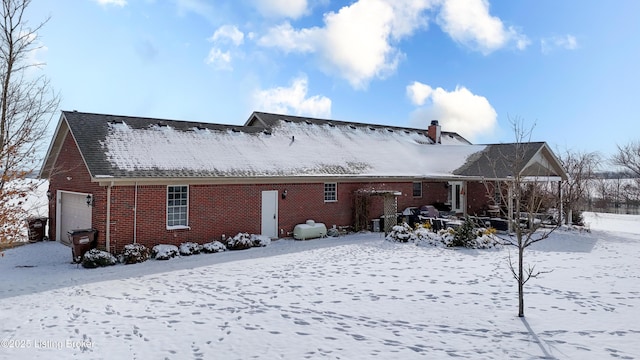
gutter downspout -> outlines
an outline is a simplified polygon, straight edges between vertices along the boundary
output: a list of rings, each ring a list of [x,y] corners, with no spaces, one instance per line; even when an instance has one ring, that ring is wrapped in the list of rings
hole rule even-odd
[[[111,196],[111,188],[113,185],[113,180],[107,187],[107,192],[106,213],[106,229],[105,233],[106,249],[107,252],[110,252],[110,218]]]
[[[135,184],[134,197],[134,207],[133,232],[133,243],[136,244],[137,242],[137,207],[138,189],[138,185],[136,180]]]

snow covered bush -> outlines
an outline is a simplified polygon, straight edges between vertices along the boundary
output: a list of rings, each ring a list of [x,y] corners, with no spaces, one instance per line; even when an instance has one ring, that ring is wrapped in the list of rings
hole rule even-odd
[[[253,247],[253,241],[248,233],[239,233],[232,238],[228,239],[226,245],[229,250],[240,250],[247,249]]]
[[[478,229],[479,231],[478,235],[479,237],[485,235],[494,235],[498,232],[497,231],[495,228],[491,227],[487,228],[480,228]]]
[[[459,227],[454,230],[454,236],[453,241],[446,246],[473,248],[474,246],[476,235],[474,222],[468,217],[465,217],[464,221]]]
[[[486,249],[503,245],[499,238],[495,234],[495,229],[491,228],[487,229],[484,228],[474,229],[469,234],[467,229],[463,229],[461,228],[455,229],[450,228],[441,230],[437,233],[443,244],[448,247],[463,247],[473,249]]]
[[[464,224],[456,229],[450,228],[444,229],[434,232],[427,226],[418,225],[414,231],[406,224],[394,226],[386,238],[387,241],[404,242],[413,242],[416,246],[455,247],[461,247],[477,249],[487,249],[502,245],[501,241],[495,234],[495,229],[490,228],[486,229],[483,228],[475,229],[470,222],[466,225]]]
[[[340,234],[338,230],[339,229],[333,228],[329,228],[327,231],[327,236],[330,237],[338,237]]]
[[[209,243],[206,243],[203,245],[202,252],[207,253],[215,253],[225,251],[227,250],[226,246],[221,242],[217,241],[213,241]]]
[[[252,234],[250,237],[252,241],[254,247],[264,247],[270,244],[272,242],[271,241],[270,237],[263,235],[259,235]]]
[[[442,229],[437,232],[437,235],[440,237],[442,244],[448,247],[452,247],[452,243],[454,242],[455,232],[452,228],[448,228],[446,229]]]
[[[200,253],[202,249],[202,245],[199,244],[194,242],[186,242],[181,244],[180,243],[179,251],[180,255],[187,256],[198,254]]]
[[[154,259],[159,260],[167,260],[176,256],[179,254],[179,250],[177,246],[173,245],[164,244],[160,244],[153,247],[152,251],[152,255]]]
[[[418,246],[433,246],[437,247],[440,246],[444,246],[443,240],[442,236],[439,235],[430,230],[426,227],[418,227],[414,232],[416,237],[415,240],[415,244]]]
[[[82,259],[82,266],[86,268],[94,268],[115,265],[117,262],[116,258],[108,252],[103,251],[96,249],[91,249],[85,253]]]
[[[476,237],[474,241],[475,241],[473,248],[480,249],[486,249],[498,247],[503,245],[502,241],[495,235],[491,234],[483,234],[483,235]]]
[[[125,264],[131,264],[140,263],[148,260],[150,256],[150,250],[145,246],[141,244],[129,244],[125,245],[122,255],[122,262]]]
[[[404,223],[400,225],[393,226],[391,230],[386,237],[386,241],[405,242],[403,243],[416,241],[416,236],[413,230],[407,223]]]

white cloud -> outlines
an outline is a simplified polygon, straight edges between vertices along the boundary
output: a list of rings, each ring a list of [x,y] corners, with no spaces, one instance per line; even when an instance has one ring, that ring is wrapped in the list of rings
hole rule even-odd
[[[491,15],[489,11],[489,2],[486,0],[444,0],[438,16],[438,23],[441,27],[454,41],[474,49],[486,55],[511,43],[521,50],[525,49],[530,43],[529,39],[524,35],[520,33],[513,27],[506,28],[502,21],[497,17]]]
[[[407,94],[413,104],[418,106],[422,106],[433,92],[433,89],[428,85],[415,81],[411,85],[407,86]]]
[[[397,45],[399,41],[428,26],[428,16],[437,12],[437,22],[454,41],[486,54],[509,45],[522,50],[530,44],[529,39],[513,27],[506,27],[500,19],[490,14],[488,0],[358,0],[350,5],[343,7],[336,12],[329,12],[324,15],[322,26],[295,29],[288,21],[267,30],[265,34],[257,39],[257,45],[278,48],[286,52],[314,54],[317,58],[323,71],[345,79],[355,88],[364,89],[373,78],[383,79],[396,70],[404,55]]]
[[[306,76],[301,76],[294,79],[289,87],[279,87],[263,90],[258,89],[253,93],[254,103],[254,108],[263,111],[297,115],[326,118],[330,117],[331,111],[331,101],[329,98],[319,95],[307,97],[308,91],[308,81]]]
[[[425,28],[428,26],[428,18],[425,14],[425,10],[432,9],[438,4],[440,0],[405,0],[403,1],[400,0],[396,1],[388,1],[393,7],[393,21],[391,24],[391,30],[392,36],[396,39],[400,39],[406,36],[412,35],[415,30]]]
[[[394,42],[412,34],[416,29],[426,26],[427,22],[423,12],[434,4],[431,0],[360,0],[350,5],[343,7],[337,12],[330,12],[324,15],[324,26],[296,30],[288,22],[273,28],[257,41],[259,45],[279,48],[288,52],[318,53],[323,71],[337,75],[345,79],[355,88],[365,88],[372,78],[383,78],[395,71],[399,62],[403,55],[395,46]]]
[[[443,130],[456,132],[471,141],[480,135],[492,133],[497,124],[497,113],[485,97],[474,94],[465,87],[457,86],[454,91],[449,92],[441,88],[433,88],[426,84],[415,82],[407,87],[407,95],[415,105],[422,106],[414,111],[411,116],[412,127],[426,128],[431,120],[439,120]]]
[[[259,12],[264,16],[268,17],[283,18],[281,17],[296,19],[308,13],[308,4],[307,0],[253,0]]]
[[[244,39],[244,34],[234,25],[223,25],[217,29],[209,40],[213,42],[222,42],[220,43],[230,42],[235,45],[238,46],[242,44]]]
[[[42,75],[42,71],[46,66],[46,62],[41,58],[44,58],[48,50],[47,46],[41,45],[40,47],[33,49],[26,53],[24,63],[28,65],[25,69],[25,73],[30,77],[37,77]]]
[[[193,13],[198,15],[213,22],[217,19],[219,15],[216,12],[213,6],[209,1],[205,0],[174,0],[176,4],[178,13],[181,16],[185,16],[189,13]]]
[[[579,45],[575,36],[571,35],[566,35],[564,36],[556,36],[548,38],[541,39],[541,51],[546,54],[552,51],[553,49],[558,48],[569,50],[573,50],[577,49]]]
[[[271,28],[261,37],[257,41],[258,45],[266,47],[275,47],[287,52],[314,52],[316,49],[316,45],[318,42],[318,35],[320,35],[322,30],[318,28],[312,28],[308,29],[296,30],[287,22]]]
[[[399,59],[399,51],[390,45],[391,25],[395,19],[392,6],[385,2],[376,0],[366,1],[362,0],[348,7],[344,7],[337,13],[330,13],[325,16],[325,25],[323,42],[319,45],[327,72],[336,72],[348,81],[355,88],[364,88],[370,79],[375,77],[382,78],[396,69]]]
[[[231,55],[229,51],[223,51],[215,47],[210,50],[205,62],[210,65],[219,70],[232,70],[233,68],[231,64]]]
[[[123,7],[128,4],[126,0],[95,0],[97,3],[103,6],[113,5],[116,6]]]
[[[233,70],[232,64],[232,54],[230,50],[224,50],[219,46],[228,44],[238,47],[244,42],[244,34],[234,25],[223,25],[217,29],[214,33],[208,40],[216,45],[211,48],[205,62],[208,64],[219,70]]]

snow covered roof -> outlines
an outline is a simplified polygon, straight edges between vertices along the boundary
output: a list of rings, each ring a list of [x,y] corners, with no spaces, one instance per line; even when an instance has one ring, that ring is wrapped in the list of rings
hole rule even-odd
[[[281,122],[294,123],[303,123],[311,125],[329,125],[330,127],[341,126],[347,126],[351,128],[356,128],[380,130],[385,130],[393,132],[417,133],[422,134],[428,137],[428,133],[427,129],[421,129],[373,124],[341,121],[337,120],[323,119],[295,116],[261,112],[254,112],[245,124],[247,126],[269,128],[276,126]],[[455,132],[441,131],[441,143],[455,145],[465,144],[470,145],[470,142]],[[430,144],[434,142],[429,138]]]
[[[463,175],[469,177],[479,177],[487,179],[507,179],[513,176],[515,168],[521,176],[531,178],[559,178],[565,180],[567,179],[567,175],[560,162],[545,142],[528,142],[526,143],[509,143],[488,145],[484,150],[469,157],[464,165],[453,172],[458,175]]]
[[[346,177],[373,178],[438,178],[479,177],[484,175],[471,172],[470,160],[479,159],[491,145],[473,145],[455,133],[442,132],[442,144],[434,144],[426,130],[307,118],[265,113],[254,113],[243,126],[214,124],[64,111],[41,175],[46,178],[56,152],[51,150],[63,142],[59,138],[65,125],[76,142],[91,176],[95,179],[160,179],[177,178],[216,179]]]

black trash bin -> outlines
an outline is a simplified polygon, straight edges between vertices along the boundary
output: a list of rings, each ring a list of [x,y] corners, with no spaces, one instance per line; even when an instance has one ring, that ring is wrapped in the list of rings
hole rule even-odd
[[[84,254],[88,251],[92,249],[97,247],[97,229],[77,229],[68,232],[69,239],[72,245],[72,256],[73,262],[77,263],[81,262]]]
[[[28,229],[28,237],[30,242],[36,242],[43,241],[45,237],[45,231],[48,218],[44,217],[32,217],[27,219]]]

